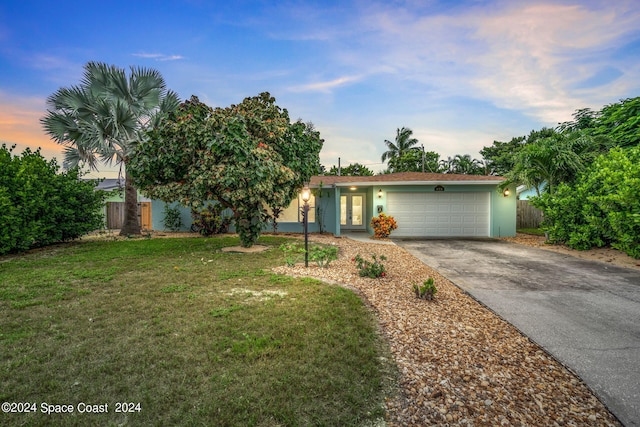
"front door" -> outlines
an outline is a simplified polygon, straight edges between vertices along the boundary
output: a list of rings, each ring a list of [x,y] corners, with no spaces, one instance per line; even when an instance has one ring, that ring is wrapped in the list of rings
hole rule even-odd
[[[340,222],[341,230],[364,230],[366,225],[364,218],[366,210],[365,209],[365,194],[354,193],[352,194],[341,195],[340,200]]]

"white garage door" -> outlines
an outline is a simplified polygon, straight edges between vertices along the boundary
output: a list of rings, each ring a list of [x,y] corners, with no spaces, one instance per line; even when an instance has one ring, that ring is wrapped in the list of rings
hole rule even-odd
[[[418,193],[388,192],[387,197],[387,208],[388,214],[394,217],[399,227],[391,234],[396,237],[432,237],[446,236],[461,237],[484,237],[489,236],[490,200],[490,192],[448,192]]]

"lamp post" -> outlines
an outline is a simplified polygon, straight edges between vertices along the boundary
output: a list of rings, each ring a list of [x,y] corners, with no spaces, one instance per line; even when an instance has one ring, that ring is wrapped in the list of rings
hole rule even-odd
[[[305,244],[305,267],[308,267],[308,217],[309,207],[310,193],[310,189],[306,185],[302,191],[301,196],[304,203],[302,211],[303,217],[304,230]]]

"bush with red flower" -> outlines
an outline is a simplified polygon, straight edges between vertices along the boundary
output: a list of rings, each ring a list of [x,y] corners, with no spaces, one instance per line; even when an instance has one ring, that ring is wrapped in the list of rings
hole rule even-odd
[[[385,266],[380,262],[388,259],[382,254],[379,259],[374,255],[372,255],[372,261],[364,260],[358,253],[351,261],[356,263],[356,267],[358,271],[359,276],[364,277],[375,278],[386,277],[386,271]]]

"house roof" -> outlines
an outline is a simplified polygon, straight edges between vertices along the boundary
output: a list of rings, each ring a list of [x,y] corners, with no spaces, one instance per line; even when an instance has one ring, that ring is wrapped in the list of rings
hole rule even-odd
[[[337,187],[376,185],[417,185],[448,184],[452,185],[469,184],[474,185],[491,184],[495,185],[504,181],[505,177],[495,176],[456,174],[425,173],[417,172],[402,172],[400,173],[385,174],[370,176],[338,176],[328,175],[311,177],[310,184],[311,187],[318,187],[321,182],[324,187]]]
[[[124,179],[117,178],[119,179],[104,179],[99,181],[97,186],[96,186],[95,190],[100,190],[109,191],[117,189],[121,189],[124,188],[124,183],[125,185]]]

